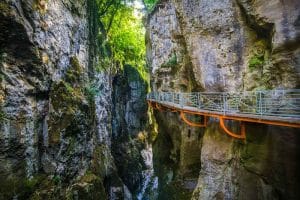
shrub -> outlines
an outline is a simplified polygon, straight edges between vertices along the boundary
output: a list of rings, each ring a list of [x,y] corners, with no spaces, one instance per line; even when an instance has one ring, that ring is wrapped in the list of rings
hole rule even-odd
[[[264,58],[263,56],[259,56],[255,55],[251,57],[249,61],[249,68],[252,69],[260,67],[264,64]]]

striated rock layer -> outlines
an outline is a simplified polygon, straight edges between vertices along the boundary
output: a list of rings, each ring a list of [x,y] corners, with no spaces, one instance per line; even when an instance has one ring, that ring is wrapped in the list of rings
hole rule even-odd
[[[113,76],[108,70],[96,71],[100,57],[97,37],[99,31],[97,26],[98,14],[95,0],[1,0],[0,5],[0,123],[0,199],[132,199],[132,193],[138,193],[140,187],[136,185],[144,180],[136,174],[148,167],[143,165],[144,160],[140,152],[145,148],[145,141],[139,142],[129,145],[130,135],[134,138],[145,129],[147,118],[147,108],[145,100],[146,84],[138,78],[133,82],[127,82],[132,94],[120,93],[112,85]],[[117,156],[119,144],[124,152],[131,150],[137,150],[122,160]],[[116,108],[120,104],[127,104],[121,99],[131,95],[126,109],[119,112]],[[137,170],[133,167],[129,169],[120,167],[125,162],[142,165]],[[112,133],[122,135],[122,129],[126,129],[126,137],[113,138]],[[112,147],[118,148],[112,154]],[[128,122],[124,124],[119,118]],[[117,113],[111,114],[113,109]],[[112,117],[116,118],[112,124]],[[115,161],[120,162],[116,166]]]
[[[161,0],[149,16],[147,22],[147,58],[151,71],[151,88],[156,91],[173,91],[182,92],[205,91],[249,91],[259,89],[299,88],[300,84],[300,37],[299,20],[300,2],[295,0],[285,1],[274,0],[270,1],[224,0],[220,1],[200,0]],[[210,119],[208,128],[203,129],[189,127],[179,120],[178,114],[154,112],[158,126],[158,136],[154,146],[154,167],[159,179],[159,199],[292,199],[299,199],[300,194],[297,189],[300,185],[299,166],[299,130],[290,128],[253,124],[246,124],[247,138],[246,142],[237,141],[226,135],[218,126],[218,121]],[[231,128],[236,129],[235,123],[230,123]]]

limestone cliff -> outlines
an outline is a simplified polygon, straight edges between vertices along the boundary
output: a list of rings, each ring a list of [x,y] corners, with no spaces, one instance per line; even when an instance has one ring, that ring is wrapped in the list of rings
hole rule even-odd
[[[297,0],[283,1],[276,0],[268,1],[227,0],[223,1],[197,0],[161,0],[149,16],[147,22],[147,58],[151,71],[151,86],[153,91],[175,91],[179,92],[206,91],[249,91],[258,89],[295,88],[299,87],[300,76],[300,42],[299,16],[300,4]],[[159,179],[159,199],[290,199],[298,199],[300,194],[297,189],[300,183],[299,174],[299,136],[296,129],[254,124],[246,124],[247,138],[245,143],[234,140],[223,133],[214,119],[210,119],[207,129],[192,128],[180,122],[178,114],[154,112],[158,125],[158,137],[154,145],[154,167]]]
[[[0,5],[0,104],[0,199],[129,199],[140,190],[139,184],[144,181],[136,173],[135,168],[122,168],[114,162],[128,162],[140,165],[138,173],[146,168],[141,152],[145,147],[143,142],[137,142],[130,146],[131,139],[135,140],[139,132],[145,130],[147,118],[147,108],[145,98],[146,84],[137,77],[134,82],[128,82],[127,86],[131,88],[131,94],[119,93],[118,89],[111,87],[115,75],[108,70],[99,70],[98,63],[102,58],[98,47],[98,13],[96,1],[90,0],[1,0]],[[132,154],[119,161],[118,148],[112,154],[112,147],[117,147],[122,146],[122,151],[137,150]],[[120,135],[123,129],[127,129],[123,138],[112,138],[112,133]],[[126,107],[121,111],[117,108],[119,104]],[[129,101],[127,107],[123,97]],[[141,122],[136,118],[143,116]],[[126,123],[118,120],[125,118]],[[131,179],[139,180],[132,183]],[[127,76],[134,76],[128,72]],[[112,116],[112,110],[116,111]],[[116,118],[113,122],[112,117]]]
[[[148,137],[148,125],[147,105],[145,100],[148,86],[136,69],[129,65],[125,65],[123,73],[116,76],[113,81],[113,86],[112,103],[113,107],[112,112],[112,153],[114,156],[119,174],[130,189],[132,191],[136,194],[140,192],[142,187],[143,179],[142,173],[145,169],[150,168],[144,161],[148,160],[141,152],[145,151],[147,152],[151,146]],[[151,164],[152,166],[152,159]]]

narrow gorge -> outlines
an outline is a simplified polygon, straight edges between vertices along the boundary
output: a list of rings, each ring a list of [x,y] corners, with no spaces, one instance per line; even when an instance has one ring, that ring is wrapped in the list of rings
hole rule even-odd
[[[46,199],[53,200],[67,199],[82,200],[235,200],[300,200],[300,130],[300,62],[300,1],[293,0],[145,0],[1,0],[0,5],[0,200]],[[234,94],[256,94],[273,90],[277,98],[286,91],[290,91],[291,99],[286,99],[278,110],[288,110],[292,117],[286,119],[285,124],[297,124],[293,127],[264,124],[261,115],[257,123],[250,120],[241,123],[226,119],[225,125],[234,132],[245,130],[245,138],[237,139],[228,135],[220,125],[220,118],[212,116],[201,118],[190,114],[185,117],[195,122],[202,120],[206,127],[195,127],[181,119],[183,112],[151,102],[149,98],[151,94],[172,94],[174,104],[177,93],[182,107],[182,94]],[[236,112],[250,102],[234,99],[239,103]],[[276,107],[276,100],[270,106]]]

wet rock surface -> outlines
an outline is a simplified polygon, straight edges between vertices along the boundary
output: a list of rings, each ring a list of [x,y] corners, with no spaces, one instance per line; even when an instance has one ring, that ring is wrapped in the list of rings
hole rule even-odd
[[[99,59],[97,35],[99,30],[96,23],[98,11],[94,1],[72,0],[30,0],[26,1],[12,0],[5,0],[0,3],[0,99],[0,177],[1,181],[0,194],[0,199],[128,199],[132,198],[131,192],[137,190],[136,181],[132,183],[132,178],[137,179],[138,174],[133,167],[128,171],[120,172],[120,166],[115,164],[119,157],[113,157],[111,148],[118,142],[112,142],[112,108],[113,100],[112,75],[108,70],[96,71]],[[121,128],[136,136],[147,120],[147,107],[145,103],[146,86],[139,82],[128,82],[131,92],[126,109],[121,113],[116,113],[114,117],[124,118],[126,122]],[[134,166],[144,162],[140,152],[142,148],[138,146],[134,156],[125,157],[122,162],[132,162]],[[126,152],[131,149],[128,138],[117,140],[121,144],[127,142],[122,149]],[[117,100],[126,103],[122,98]]]

